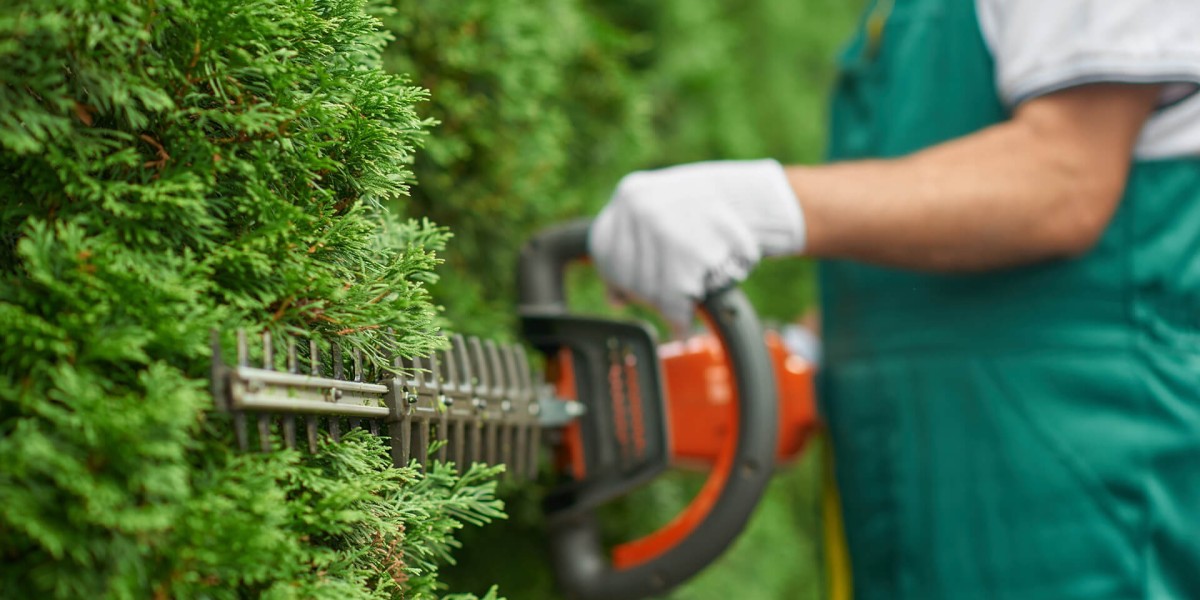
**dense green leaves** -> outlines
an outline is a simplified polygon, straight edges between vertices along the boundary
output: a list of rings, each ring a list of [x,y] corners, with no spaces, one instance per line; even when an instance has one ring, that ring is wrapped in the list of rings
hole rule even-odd
[[[698,159],[774,156],[787,160],[815,160],[832,47],[858,4],[823,0],[392,0],[392,8],[361,0],[46,0],[0,3],[0,358],[0,580],[5,595],[148,597],[432,597],[459,526],[500,516],[486,474],[388,470],[379,442],[356,436],[313,457],[287,452],[268,455],[230,453],[227,423],[212,413],[206,384],[209,329],[239,326],[282,334],[332,336],[372,354],[387,327],[398,331],[401,350],[414,355],[435,345],[438,319],[467,332],[506,335],[512,320],[512,257],[528,232],[557,219],[594,211],[628,170]],[[522,538],[500,538],[509,555],[480,539],[469,572],[526,573],[539,586],[508,591],[518,597],[543,597],[549,581],[529,519],[521,519]],[[750,572],[763,590],[811,591],[795,567],[736,555],[680,597],[703,597],[706,588],[728,596]],[[758,306],[776,318],[792,318],[810,292],[805,266],[757,274]],[[757,521],[753,542],[791,556],[811,556],[804,511],[797,531]],[[770,497],[769,515],[811,504],[810,469]],[[658,519],[687,487],[673,480],[648,492]],[[424,221],[400,222],[391,213],[431,218],[457,237]],[[429,301],[430,289],[447,308],[440,318]],[[515,511],[537,513],[529,493]],[[435,277],[436,253],[449,262]]]
[[[396,222],[384,209],[406,193],[414,149],[426,125],[413,109],[426,93],[378,67],[385,34],[363,0],[155,0],[53,0],[0,7],[0,366],[0,595],[67,597],[436,597],[437,573],[456,527],[500,516],[485,473],[476,471],[459,481],[443,469],[426,476],[389,468],[381,442],[357,435],[312,457],[287,451],[269,455],[232,453],[228,424],[212,413],[207,378],[209,330],[249,329],[337,338],[376,359],[386,328],[395,328],[402,353],[427,353],[438,341],[427,290],[446,233],[425,222]]]

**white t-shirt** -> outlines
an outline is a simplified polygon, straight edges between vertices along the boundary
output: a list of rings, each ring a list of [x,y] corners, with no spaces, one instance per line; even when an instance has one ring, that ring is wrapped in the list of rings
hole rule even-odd
[[[1161,105],[1145,126],[1134,153],[1141,159],[1200,155],[1200,66],[1200,0],[976,0],[979,24],[996,63],[996,82],[1003,101],[1011,108],[1030,98],[1082,84],[1104,82],[1165,83]]]

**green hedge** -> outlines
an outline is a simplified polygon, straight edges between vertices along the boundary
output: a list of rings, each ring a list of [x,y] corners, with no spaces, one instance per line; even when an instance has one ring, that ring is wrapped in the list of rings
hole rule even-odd
[[[391,470],[381,441],[357,434],[312,456],[292,452],[232,453],[228,423],[213,413],[208,389],[209,331],[239,327],[285,334],[334,336],[353,348],[375,348],[386,326],[398,330],[403,353],[425,353],[435,344],[435,311],[426,291],[445,233],[428,225],[390,220],[382,207],[405,195],[414,148],[425,125],[413,109],[425,92],[380,69],[384,33],[363,0],[155,0],[39,0],[0,8],[0,374],[0,596],[62,598],[437,597],[437,571],[463,522],[481,522],[500,515],[487,471],[476,471],[461,481],[443,469],[421,478],[410,469]]]

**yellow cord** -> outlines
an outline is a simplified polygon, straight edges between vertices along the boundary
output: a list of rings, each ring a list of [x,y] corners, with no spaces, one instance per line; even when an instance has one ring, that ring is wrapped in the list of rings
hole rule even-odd
[[[822,515],[827,573],[829,600],[851,600],[853,596],[850,561],[845,538],[839,493],[835,479],[833,448],[827,433],[822,433],[819,437],[822,450]]]
[[[867,19],[866,28],[867,37],[866,42],[867,56],[872,58],[877,55],[881,47],[887,21],[891,14],[894,4],[894,0],[878,0],[871,9]]]

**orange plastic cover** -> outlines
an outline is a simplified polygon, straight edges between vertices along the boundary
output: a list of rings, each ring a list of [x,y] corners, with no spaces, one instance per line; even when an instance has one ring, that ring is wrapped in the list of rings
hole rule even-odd
[[[710,473],[700,492],[680,514],[662,528],[646,536],[620,544],[613,549],[612,560],[616,568],[625,569],[653,560],[683,540],[711,510],[729,475],[736,445],[735,435],[738,417],[736,392],[729,364],[718,339],[713,333],[659,347],[665,381],[671,460],[674,465],[705,467]],[[816,424],[812,365],[803,359],[788,354],[779,336],[769,331],[765,340],[773,364],[779,396],[779,425],[777,461],[783,463],[793,459],[801,452]],[[559,467],[578,478],[586,477],[582,445],[577,424],[566,429],[558,460]],[[574,397],[574,380],[568,353],[563,351],[552,364],[550,374],[561,397]]]
[[[655,559],[680,543],[710,512],[725,485],[731,470],[736,448],[736,434],[738,423],[737,396],[728,361],[717,337],[709,334],[685,341],[660,346],[659,353],[664,372],[671,440],[671,457],[673,464],[705,466],[710,472],[701,490],[688,506],[669,523],[649,535],[617,545],[612,552],[613,565],[619,569],[628,569]],[[782,463],[795,458],[803,448],[815,424],[815,413],[812,366],[806,361],[788,354],[778,335],[772,332],[765,339],[772,360],[779,393],[780,425],[776,459]]]
[[[663,345],[659,351],[663,366],[671,434],[671,456],[676,464],[705,466],[712,465],[734,429],[734,421],[729,410],[735,391],[719,340],[715,335],[707,334],[684,341]],[[794,459],[803,448],[816,423],[813,382],[814,368],[807,360],[788,353],[779,335],[768,331],[765,341],[773,363],[779,397],[779,422],[777,460],[782,463]]]

